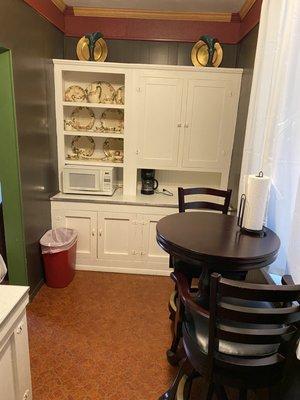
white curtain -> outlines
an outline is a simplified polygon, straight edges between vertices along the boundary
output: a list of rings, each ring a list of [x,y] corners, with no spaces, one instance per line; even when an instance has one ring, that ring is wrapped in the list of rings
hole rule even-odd
[[[281,240],[281,248],[279,256],[271,268],[275,272],[285,273],[289,272],[297,283],[300,283],[300,0],[264,0],[262,8],[252,87],[249,108],[241,174],[240,193],[244,190],[244,175],[255,173],[261,170],[272,179],[271,189],[267,215],[266,224],[278,234]]]

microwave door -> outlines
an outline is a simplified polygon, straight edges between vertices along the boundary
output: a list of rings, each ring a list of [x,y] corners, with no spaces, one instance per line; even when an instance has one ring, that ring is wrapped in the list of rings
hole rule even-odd
[[[74,190],[79,191],[77,190],[88,191],[99,191],[100,189],[100,171],[94,171],[96,170],[90,171],[86,170],[84,171],[70,171],[67,173],[68,179],[68,183],[67,185],[70,190]]]

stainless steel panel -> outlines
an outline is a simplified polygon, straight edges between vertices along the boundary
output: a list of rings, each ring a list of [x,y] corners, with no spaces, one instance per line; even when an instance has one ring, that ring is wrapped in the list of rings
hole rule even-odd
[[[63,58],[64,37],[62,33],[21,0],[1,0],[0,5],[0,42],[3,46],[12,49],[17,119],[19,140],[20,163],[25,231],[28,272],[28,278],[33,291],[41,282],[43,275],[42,263],[38,241],[43,234],[51,225],[49,196],[58,190],[57,174],[56,143],[54,101],[54,90],[52,66],[51,58]]]

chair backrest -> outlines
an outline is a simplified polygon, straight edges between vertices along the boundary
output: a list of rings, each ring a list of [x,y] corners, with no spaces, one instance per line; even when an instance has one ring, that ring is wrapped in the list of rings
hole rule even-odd
[[[281,350],[282,345],[287,349],[292,344],[296,345],[299,337],[299,328],[295,324],[300,321],[300,285],[281,285],[255,284],[221,278],[221,275],[214,273],[211,277],[210,293],[209,342],[208,355],[214,356],[218,350],[220,340],[238,344],[267,345],[271,345],[278,344],[278,353],[284,354]],[[259,357],[251,363],[254,365],[260,365]],[[274,358],[270,357],[269,362],[274,362]],[[237,300],[237,303],[231,300]]]
[[[188,209],[206,209],[219,211],[224,214],[228,213],[231,196],[232,191],[230,189],[226,190],[222,190],[209,188],[189,188],[185,189],[181,187],[178,187],[179,212],[184,212]],[[224,200],[223,204],[216,203],[208,201],[197,201],[185,202],[185,196],[191,195],[208,195],[223,198]]]

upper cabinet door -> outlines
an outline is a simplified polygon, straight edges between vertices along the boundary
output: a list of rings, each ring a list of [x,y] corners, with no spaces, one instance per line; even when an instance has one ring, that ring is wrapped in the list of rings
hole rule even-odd
[[[188,87],[186,120],[184,124],[184,145],[182,163],[182,168],[195,168],[204,169],[207,171],[221,171],[230,161],[234,136],[238,97],[236,86],[231,88],[232,84],[227,80],[191,79],[188,82]]]
[[[183,88],[183,80],[174,76],[174,78],[161,77],[143,76],[139,80],[138,94],[136,98],[139,105],[137,109],[138,127],[138,166],[147,168],[166,167],[174,167],[178,165],[178,156],[179,140],[181,128],[181,120]]]

